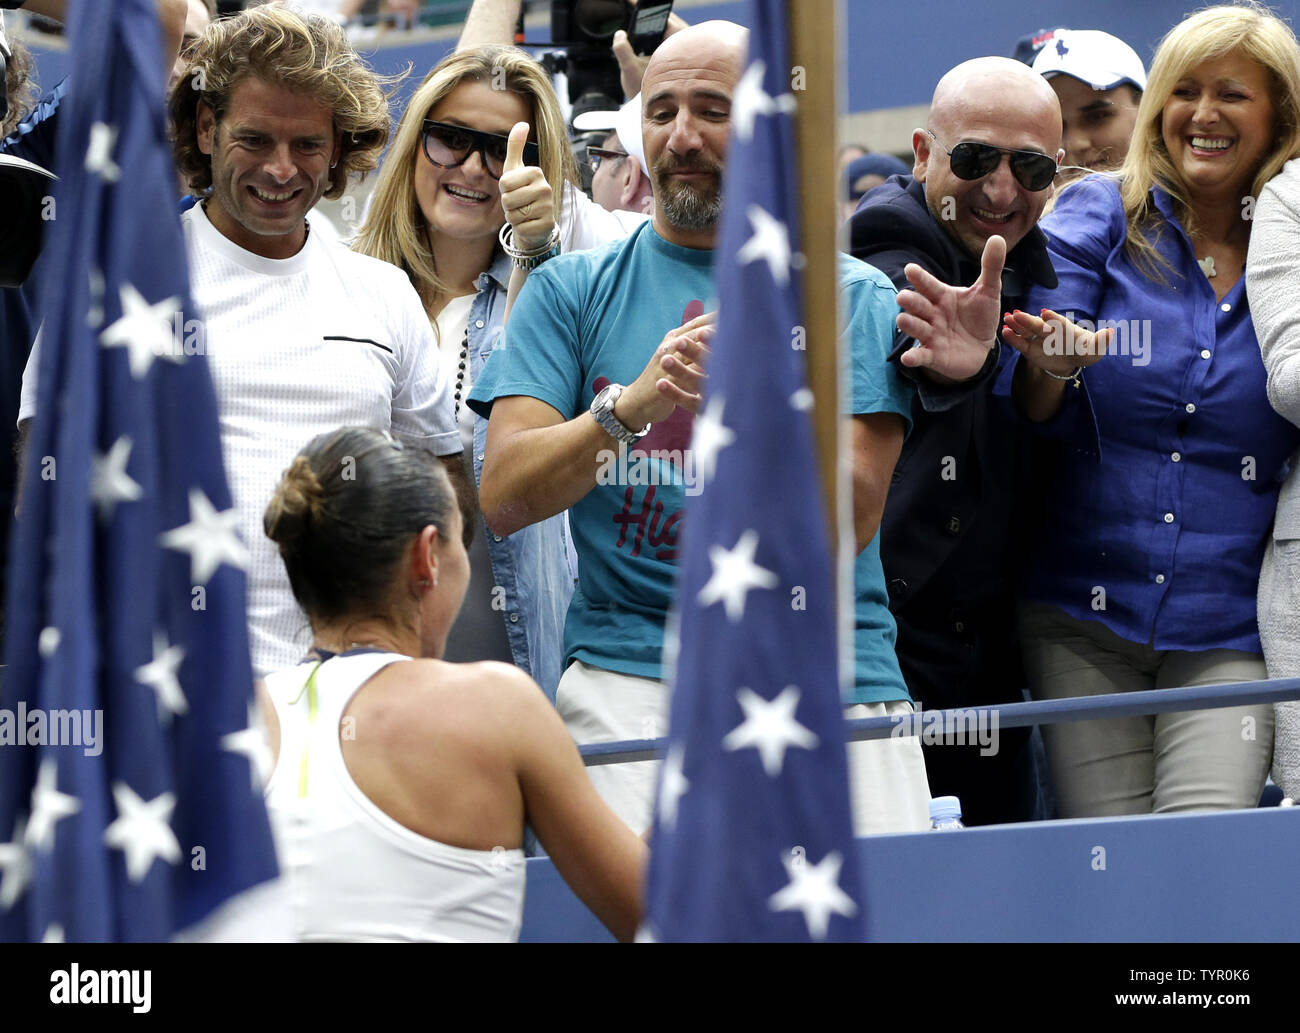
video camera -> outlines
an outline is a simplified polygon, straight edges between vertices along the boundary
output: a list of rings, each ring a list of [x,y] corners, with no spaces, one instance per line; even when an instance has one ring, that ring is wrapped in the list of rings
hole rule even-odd
[[[672,8],[672,1],[644,0],[634,5],[626,0],[552,0],[552,45],[566,50],[563,66],[550,69],[566,73],[572,118],[589,111],[617,109],[623,97],[619,69],[611,50],[613,36],[619,29],[626,31],[633,49],[639,54],[651,54],[662,40]]]

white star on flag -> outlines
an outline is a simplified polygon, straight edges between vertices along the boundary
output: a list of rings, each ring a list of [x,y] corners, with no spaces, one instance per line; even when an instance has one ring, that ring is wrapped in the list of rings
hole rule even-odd
[[[179,311],[180,299],[173,295],[150,306],[132,284],[123,284],[119,293],[123,315],[99,334],[99,340],[103,347],[125,347],[128,352],[129,368],[134,379],[140,379],[147,374],[155,358],[164,358],[178,362],[183,361],[183,353],[175,347],[171,319]]]
[[[696,454],[701,484],[706,483],[714,477],[718,455],[722,449],[734,443],[737,435],[722,422],[725,401],[721,396],[710,396],[703,413],[696,416],[694,423],[692,447]]]
[[[81,803],[76,797],[57,791],[57,761],[53,758],[47,758],[40,763],[36,784],[33,788],[30,815],[24,836],[25,842],[33,849],[39,850],[52,846],[56,822],[80,811]]]
[[[802,387],[792,393],[789,399],[790,406],[797,411],[805,412],[811,410],[814,404],[814,395],[810,388]]]
[[[16,820],[12,841],[0,845],[0,867],[4,873],[0,883],[0,906],[7,910],[13,905],[31,880],[33,868],[31,856],[24,842],[25,818],[20,814]]]
[[[759,751],[763,767],[769,777],[776,777],[782,772],[785,749],[792,747],[814,749],[820,741],[818,736],[794,719],[801,695],[800,690],[795,685],[788,685],[777,698],[769,702],[747,687],[741,687],[737,693],[737,700],[745,715],[745,721],[727,734],[721,742],[725,750],[732,751],[753,747]]]
[[[224,735],[221,740],[222,748],[231,752],[243,754],[249,761],[252,788],[255,793],[260,793],[271,773],[273,762],[271,751],[255,704],[250,704],[248,710],[248,726],[243,730]]]
[[[117,503],[139,499],[143,488],[125,472],[133,445],[130,437],[123,435],[115,441],[106,455],[95,450],[92,456],[91,497],[99,506],[102,520],[110,519]]]
[[[120,180],[121,170],[112,160],[112,153],[115,148],[119,131],[117,127],[101,122],[95,122],[91,127],[90,138],[85,161],[85,169],[99,175],[106,181],[113,182]]]
[[[669,830],[675,826],[679,801],[689,788],[690,783],[684,776],[684,748],[679,742],[670,749],[663,768],[658,808],[658,819]]]
[[[48,659],[56,652],[61,641],[61,633],[57,627],[48,626],[43,628],[38,637],[38,653],[44,659]]]
[[[61,944],[65,942],[65,931],[62,925],[58,923],[53,923],[48,926],[46,931],[42,938],[42,943]]]
[[[738,137],[746,141],[752,138],[755,119],[759,115],[769,115],[781,113],[790,114],[796,110],[796,100],[792,92],[773,97],[765,92],[762,85],[766,69],[765,62],[755,61],[746,70],[739,82],[733,95],[732,120]]]
[[[737,254],[738,264],[745,265],[761,259],[767,262],[774,281],[783,288],[788,285],[790,278],[791,254],[787,227],[784,223],[774,218],[759,205],[749,205],[746,210],[754,234],[740,249]]]
[[[172,715],[188,712],[188,703],[176,675],[185,655],[183,647],[170,645],[164,632],[156,629],[153,635],[153,660],[135,669],[134,675],[137,682],[152,689],[156,693],[159,718],[167,723],[171,723]]]
[[[832,851],[817,866],[812,866],[806,858],[783,854],[782,861],[790,880],[789,884],[769,898],[769,908],[774,911],[802,910],[811,936],[818,940],[825,939],[831,913],[849,917],[857,912],[857,905],[837,884],[843,861],[840,852]]]
[[[242,569],[247,566],[248,552],[236,533],[240,514],[233,508],[219,513],[201,489],[191,488],[189,494],[190,522],[162,534],[159,539],[163,546],[191,553],[192,577],[195,584],[205,584],[223,562]]]
[[[710,578],[696,597],[701,606],[707,606],[722,600],[729,620],[735,623],[743,617],[748,591],[758,588],[772,589],[780,582],[776,574],[753,563],[759,541],[757,532],[751,529],[744,531],[733,550],[716,545],[710,546],[709,555],[713,570]]]
[[[181,857],[180,846],[169,824],[176,801],[174,793],[166,792],[147,802],[140,797],[123,781],[113,783],[112,791],[119,817],[106,828],[103,839],[107,846],[125,851],[127,874],[131,881],[140,883],[158,856],[174,865]]]

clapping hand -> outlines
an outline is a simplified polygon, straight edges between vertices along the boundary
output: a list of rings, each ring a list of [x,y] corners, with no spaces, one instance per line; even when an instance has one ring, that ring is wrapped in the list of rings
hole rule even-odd
[[[711,339],[715,336],[717,312],[703,314],[670,331],[657,348],[640,375],[628,387],[616,405],[616,415],[628,426],[637,428],[667,419],[678,406],[696,414],[701,406]]]

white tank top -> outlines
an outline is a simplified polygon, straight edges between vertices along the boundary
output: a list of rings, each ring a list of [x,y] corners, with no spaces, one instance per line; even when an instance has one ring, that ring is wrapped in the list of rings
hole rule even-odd
[[[353,730],[340,719],[357,690],[386,665],[410,659],[399,654],[366,652],[337,656],[320,665],[314,661],[268,675],[266,681],[280,725],[280,755],[265,792],[279,857],[293,900],[295,936],[301,941],[517,941],[524,902],[525,868],[523,849],[474,850],[447,845],[415,833],[384,813],[357,786],[347,770],[339,741]]]

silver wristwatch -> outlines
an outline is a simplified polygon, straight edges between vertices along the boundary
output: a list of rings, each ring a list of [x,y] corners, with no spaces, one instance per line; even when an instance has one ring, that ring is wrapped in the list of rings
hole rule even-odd
[[[621,443],[630,445],[644,437],[652,427],[649,423],[638,432],[627,427],[613,414],[614,406],[626,387],[619,384],[609,384],[595,396],[589,410],[596,421],[604,430]]]

